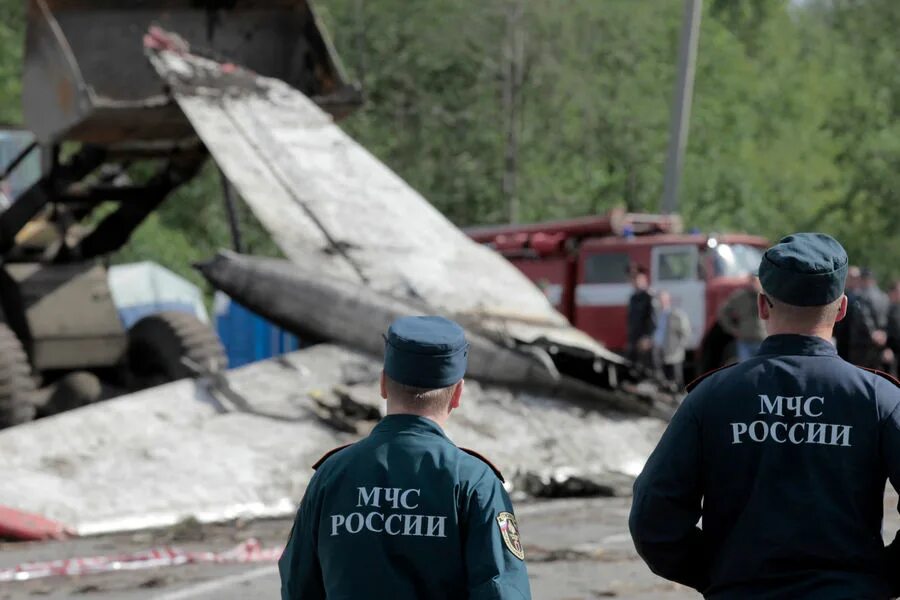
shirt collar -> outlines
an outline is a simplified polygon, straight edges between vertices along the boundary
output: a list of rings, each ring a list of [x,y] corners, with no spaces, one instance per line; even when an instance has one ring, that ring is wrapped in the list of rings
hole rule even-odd
[[[769,336],[763,341],[757,354],[762,355],[799,355],[822,356],[837,356],[837,351],[834,345],[820,337],[814,336],[794,334],[779,334]]]
[[[375,427],[372,431],[372,434],[383,433],[390,434],[394,434],[410,432],[437,435],[445,438],[446,436],[441,427],[434,421],[428,418],[410,414],[394,414],[385,416]]]

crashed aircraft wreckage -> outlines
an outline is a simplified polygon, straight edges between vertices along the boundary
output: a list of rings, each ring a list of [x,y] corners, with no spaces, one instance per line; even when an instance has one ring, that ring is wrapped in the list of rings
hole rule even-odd
[[[284,82],[191,54],[179,38],[156,30],[147,55],[209,151],[290,261],[281,263],[224,253],[200,269],[212,283],[240,302],[293,331],[377,353],[380,334],[393,317],[404,314],[439,313],[463,322],[472,336],[477,378],[510,384],[535,385],[573,395],[595,397],[618,409],[662,416],[672,413],[673,397],[652,384],[637,385],[638,375],[630,364],[569,324],[532,282],[493,251],[472,241],[399,177],[346,134],[313,101]]]
[[[328,340],[378,356],[383,353],[382,336],[392,321],[401,316],[435,312],[421,303],[381,294],[359,284],[337,278],[326,278],[284,260],[254,257],[221,251],[214,259],[197,266],[202,274],[218,289],[275,323],[308,339]],[[535,388],[548,393],[602,401],[611,408],[653,416],[667,416],[665,405],[654,404],[651,396],[600,387],[559,373],[549,355],[537,346],[524,345],[517,347],[505,345],[478,331],[466,332],[470,344],[468,377],[507,386]]]
[[[227,373],[209,373],[0,431],[0,452],[6,459],[0,490],[0,508],[42,515],[48,520],[18,519],[19,536],[41,537],[68,529],[83,535],[174,525],[186,517],[204,522],[243,517],[291,515],[312,471],[305,467],[334,445],[353,441],[379,418],[378,374],[382,332],[392,315],[433,312],[464,322],[473,345],[473,376],[502,385],[467,385],[466,401],[447,433],[459,444],[480,448],[502,465],[515,489],[538,496],[625,492],[661,433],[665,422],[655,418],[623,418],[619,410],[649,414],[667,413],[668,397],[637,381],[629,364],[565,322],[536,287],[498,255],[468,239],[398,177],[347,136],[310,99],[284,83],[194,56],[158,31],[148,37],[149,56],[186,118],[152,86],[153,104],[201,160],[193,129],[291,262],[224,254],[201,267],[205,275],[240,301],[303,335],[340,342],[341,347],[325,344]],[[143,135],[160,127],[142,112],[122,114],[114,111],[148,108],[143,102],[104,102],[95,107],[116,115],[116,123],[141,123]],[[339,87],[329,95],[309,91],[321,105],[341,113]],[[77,105],[91,108],[95,86],[76,86],[87,97]],[[316,71],[331,85],[341,79],[316,63]],[[184,29],[186,21],[172,12],[161,21]],[[69,30],[108,36],[107,30],[73,27]],[[122,221],[114,219],[107,230],[122,234]],[[63,30],[55,23],[46,29],[58,37]],[[154,142],[133,150],[163,149]],[[132,86],[133,63],[124,63]]]

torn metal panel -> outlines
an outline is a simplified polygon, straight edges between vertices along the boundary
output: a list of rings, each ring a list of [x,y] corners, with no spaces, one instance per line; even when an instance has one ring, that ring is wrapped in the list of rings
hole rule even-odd
[[[227,151],[213,152],[219,166],[285,255],[296,261],[307,264],[315,262],[323,272],[349,278],[358,277],[356,271],[336,254],[327,251],[332,245],[325,233],[301,203],[297,202],[292,189],[284,184],[273,169],[272,165],[249,144],[236,143],[228,144]],[[198,131],[204,131],[209,139],[228,140],[231,136],[240,138],[234,123],[211,111],[202,110],[206,105],[206,101],[198,99],[188,99],[181,103],[187,114],[193,115],[193,122]]]
[[[305,95],[280,81],[222,67],[217,63],[187,54],[165,50],[151,53],[152,63],[170,85],[174,96],[217,161],[290,261],[326,273],[351,274],[374,290],[400,298],[416,299],[463,320],[468,315],[483,328],[530,341],[539,337],[564,337],[566,343],[601,353],[598,343],[570,326],[535,285],[500,256],[469,239],[413,189],[343,131]]]

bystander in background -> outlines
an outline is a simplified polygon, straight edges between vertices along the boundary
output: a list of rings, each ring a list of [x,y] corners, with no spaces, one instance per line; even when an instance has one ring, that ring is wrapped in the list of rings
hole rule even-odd
[[[653,336],[656,329],[656,314],[654,297],[650,290],[649,279],[646,270],[641,267],[633,267],[629,270],[634,291],[629,299],[627,317],[627,330],[628,334],[627,357],[635,363],[649,370],[653,370]]]
[[[673,305],[671,295],[665,290],[658,292],[657,299],[658,309],[656,315],[656,329],[654,333],[653,344],[654,362],[659,375],[664,379],[674,382],[679,388],[684,385],[683,368],[687,346],[691,333],[691,325],[687,314],[680,308]]]
[[[759,316],[757,308],[757,298],[762,289],[758,278],[755,274],[748,276],[747,285],[735,291],[719,309],[718,319],[726,333],[732,336],[735,341],[736,356],[738,361],[743,361],[753,356],[758,350],[762,341],[766,336],[766,330],[763,322]]]
[[[896,376],[900,376],[900,280],[896,280],[889,289],[888,297],[890,302],[888,312],[886,331],[886,346],[883,357],[887,370]]]
[[[887,316],[889,303],[885,294],[878,287],[873,274],[870,270],[851,267],[848,273],[847,289],[848,305],[847,322],[841,334],[847,337],[843,345],[839,337],[838,341],[839,353],[843,349],[845,353],[844,358],[854,364],[868,368],[882,368],[883,357],[887,342]]]

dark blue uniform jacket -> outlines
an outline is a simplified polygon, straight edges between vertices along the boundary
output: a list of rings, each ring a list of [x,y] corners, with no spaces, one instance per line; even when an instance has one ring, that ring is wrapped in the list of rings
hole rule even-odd
[[[707,376],[688,394],[636,483],[629,527],[639,553],[657,574],[697,589],[709,598],[860,599],[888,598],[900,591],[900,541],[885,548],[881,534],[886,479],[900,489],[900,388],[887,377],[855,367],[839,358],[833,345],[819,338],[796,335],[775,335],[766,339],[756,357]]]
[[[386,416],[365,439],[330,456],[319,466],[306,491],[289,542],[279,563],[283,600],[531,600],[530,589],[511,503],[498,475],[489,464],[454,445],[434,421],[411,415]]]

